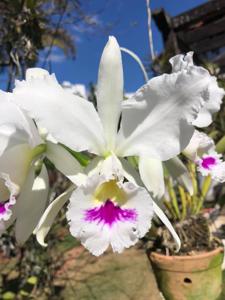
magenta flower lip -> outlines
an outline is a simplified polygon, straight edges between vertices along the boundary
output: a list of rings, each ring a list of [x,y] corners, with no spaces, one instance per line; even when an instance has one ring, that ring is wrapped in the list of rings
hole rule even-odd
[[[207,157],[203,158],[202,157],[202,161],[201,163],[202,167],[208,170],[212,169],[210,168],[216,165],[216,159],[214,157],[210,156]]]
[[[6,210],[6,208],[5,203],[0,203],[0,216],[4,214],[5,214]]]
[[[128,221],[131,222],[135,222],[137,219],[137,213],[135,209],[123,209],[119,206],[114,204],[114,202],[109,199],[107,199],[101,206],[90,209],[85,211],[85,221],[92,222],[102,223],[107,226],[111,227],[116,223],[120,221],[120,222],[124,222]]]

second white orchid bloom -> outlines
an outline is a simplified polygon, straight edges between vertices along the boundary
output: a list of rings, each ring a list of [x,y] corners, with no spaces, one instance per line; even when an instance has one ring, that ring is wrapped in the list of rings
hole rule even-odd
[[[25,81],[17,82],[13,93],[15,102],[29,113],[36,121],[39,126],[46,128],[57,141],[76,151],[88,151],[98,156],[97,167],[92,170],[87,177],[83,176],[76,177],[76,169],[70,176],[71,180],[80,187],[72,195],[67,216],[70,221],[72,235],[81,239],[82,243],[93,253],[100,255],[110,243],[114,250],[120,252],[146,233],[150,226],[152,213],[151,207],[166,225],[174,236],[179,247],[179,240],[167,218],[146,192],[135,183],[135,187],[131,196],[129,191],[125,192],[127,185],[123,179],[130,180],[133,170],[126,171],[124,156],[138,156],[140,176],[146,187],[151,191],[152,183],[157,184],[162,177],[161,161],[167,160],[177,155],[187,146],[194,132],[194,128],[192,124],[204,102],[208,100],[208,87],[211,81],[211,77],[207,70],[195,66],[170,74],[165,74],[152,79],[135,93],[132,98],[126,101],[122,108],[123,94],[123,72],[120,48],[115,38],[111,36],[103,52],[100,64],[97,89],[98,113],[91,103],[64,90],[58,83],[54,75],[49,75],[47,71],[40,69],[29,69]],[[66,196],[56,200],[56,205],[52,203],[36,231],[47,232],[53,215],[51,208],[59,209],[70,195],[70,190]],[[140,209],[136,200],[140,193],[143,197],[143,201],[149,199],[148,219],[143,217],[143,228],[139,225],[145,212]],[[119,161],[122,166],[119,173],[113,169],[113,165],[104,173],[105,160],[113,158]],[[97,170],[105,175],[103,183],[99,177],[95,187],[89,188],[90,175]],[[139,234],[134,235],[130,232],[132,227],[138,229]],[[97,240],[103,244],[101,250],[97,249]],[[134,216],[125,218],[125,214]],[[108,240],[104,239],[108,232]],[[116,239],[120,246],[115,244]],[[80,203],[78,197],[83,199]]]
[[[197,170],[204,176],[210,175],[213,180],[220,182],[225,182],[225,163],[222,159],[222,155],[216,152],[215,145],[213,139],[206,135],[205,133],[195,130],[194,134],[189,144],[183,152],[188,158],[195,162],[197,166]]]
[[[38,176],[35,175],[35,169],[34,162],[36,157],[41,150],[42,141],[34,124],[15,104],[11,102],[11,95],[7,93],[0,91],[0,194],[0,233],[4,232],[7,228],[15,222],[15,230],[16,238],[19,243],[24,243],[30,235],[37,224],[46,207],[48,194],[48,177],[46,168],[43,166]]]
[[[12,101],[12,94],[0,91],[0,233],[2,233],[11,225],[15,222],[15,230],[16,240],[21,244],[27,240],[37,225],[48,203],[48,199],[49,183],[47,169],[43,163],[36,167],[36,162],[40,162],[46,155],[63,173],[65,169],[69,177],[69,167],[80,172],[82,168],[79,164],[62,146],[43,140],[40,136],[37,128],[32,120],[16,105]],[[38,175],[36,172],[38,167]]]

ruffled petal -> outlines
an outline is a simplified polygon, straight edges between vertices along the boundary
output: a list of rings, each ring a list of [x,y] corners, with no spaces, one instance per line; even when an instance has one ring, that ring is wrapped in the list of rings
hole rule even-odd
[[[178,72],[188,68],[189,67],[194,65],[193,62],[193,56],[194,52],[191,51],[186,54],[187,55],[179,54],[171,58],[169,61],[172,67],[172,72]]]
[[[107,143],[107,147],[109,151],[114,150],[117,133],[118,124],[121,112],[121,106],[123,98],[123,70],[122,63],[121,54],[119,46],[115,37],[111,36],[108,41],[103,51],[100,63],[99,69],[97,89],[97,100],[98,112],[103,125],[105,135]]]
[[[140,157],[139,162],[139,170],[141,178],[146,188],[152,193],[153,197],[158,198],[156,199],[161,199],[164,194],[165,190],[164,175],[163,170],[163,166],[161,161],[157,159],[153,159],[148,157]]]
[[[121,252],[125,249],[135,244],[139,238],[143,237],[149,229],[151,225],[151,220],[153,215],[152,200],[150,196],[144,188],[138,187],[132,183],[128,182],[124,183],[102,182],[102,178],[89,178],[93,182],[81,187],[74,191],[71,197],[67,213],[67,218],[69,222],[71,234],[80,240],[83,245],[94,255],[99,256],[111,245],[114,252]],[[103,184],[107,184],[105,191],[97,189],[98,193],[102,198],[104,194],[104,201],[96,202],[93,197],[97,197],[96,192],[96,188],[101,188]],[[116,188],[115,196],[117,200],[111,198],[114,192],[112,188]]]
[[[210,125],[212,123],[213,119],[213,114],[219,111],[221,106],[223,97],[224,97],[225,93],[224,89],[218,87],[218,85],[216,77],[211,76],[211,81],[208,88],[209,98],[209,99],[205,104],[198,114],[198,116],[196,120],[194,120],[193,125],[201,128],[202,127],[206,127]]]
[[[225,162],[223,162],[219,163],[217,166],[216,165],[213,169],[211,173],[212,179],[216,181],[221,183],[225,182]]]
[[[167,160],[179,154],[188,144],[193,134],[194,130],[192,124],[205,101],[209,99],[208,91],[208,87],[211,81],[211,77],[208,71],[202,67],[190,66],[189,68],[170,74],[166,74],[153,78],[149,82],[136,92],[131,100],[124,101],[123,108],[120,135],[116,154],[120,156],[130,156],[132,155],[145,156],[162,160]]]
[[[209,174],[212,178],[212,179],[218,182],[225,182],[225,163],[222,159],[222,155],[213,150],[212,150],[207,153],[203,154],[201,157],[197,157],[196,161],[195,162],[197,165],[197,170],[204,176],[208,176]]]
[[[47,171],[45,166],[43,164],[41,172],[35,179],[35,170],[34,165],[30,170],[29,174],[17,200],[16,209],[16,228],[15,232],[16,236],[16,239],[19,244],[23,244],[29,237],[33,231],[36,227],[43,213],[47,203],[49,188],[48,176]]]
[[[212,76],[210,76],[210,81],[208,87],[208,101],[207,101],[199,112],[197,118],[193,121],[193,125],[199,127],[206,127],[211,124],[213,120],[212,118],[212,114],[219,111],[222,103],[222,99],[225,94],[225,91],[221,88],[219,88],[216,77]],[[186,69],[186,70],[191,66],[193,66],[193,52],[190,52],[186,54],[188,55],[178,55],[169,60],[172,66],[172,71],[174,72],[178,72]]]
[[[16,184],[12,182],[8,174],[2,173],[0,173],[0,236],[15,222],[16,216],[15,210],[16,202],[17,197],[19,192],[19,188]]]
[[[27,71],[26,81],[17,81],[16,86],[13,92],[13,101],[29,113],[30,116],[35,119],[39,126],[47,129],[50,134],[58,141],[77,151],[88,150],[96,154],[104,154],[105,146],[103,135],[103,131],[101,123],[97,113],[91,103],[63,89],[57,81],[54,75],[49,75],[46,70],[38,69],[33,68]]]
[[[0,203],[0,222],[6,229],[5,222],[10,220],[12,217],[13,212],[13,208],[16,203],[16,198],[18,194],[19,190],[18,186],[14,183],[11,180],[8,174],[2,173],[0,173],[0,196],[1,194]]]

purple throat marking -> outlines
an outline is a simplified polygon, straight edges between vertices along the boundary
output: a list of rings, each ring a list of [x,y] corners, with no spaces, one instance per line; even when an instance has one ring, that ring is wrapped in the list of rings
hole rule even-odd
[[[207,156],[209,157],[202,158],[202,160],[201,164],[203,168],[208,169],[209,169],[215,165],[216,165],[216,159],[213,157]]]
[[[6,208],[5,203],[0,203],[0,215],[4,214],[6,212]]]
[[[137,213],[135,209],[123,209],[116,205],[110,200],[108,199],[105,203],[98,207],[93,208],[85,211],[85,221],[92,222],[102,223],[109,226],[110,227],[115,223],[119,221],[123,222],[128,221],[136,221],[137,217]]]

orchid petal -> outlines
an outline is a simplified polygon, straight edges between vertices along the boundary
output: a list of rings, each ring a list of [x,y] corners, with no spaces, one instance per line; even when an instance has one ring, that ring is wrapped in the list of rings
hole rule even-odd
[[[22,186],[26,178],[32,158],[32,150],[28,144],[20,144],[7,149],[0,157],[0,164],[1,172],[4,173],[9,174],[12,181],[19,186]]]
[[[189,143],[185,149],[183,150],[183,154],[189,158],[191,160],[195,161],[197,157],[202,155],[210,150],[215,148],[215,145],[213,139],[208,136],[204,133],[197,130],[195,130],[193,135]]]
[[[213,121],[211,112],[206,108],[206,103],[205,106],[200,110],[196,119],[197,120],[194,120],[192,124],[197,127],[202,128],[209,126]]]
[[[88,177],[93,182],[89,182],[86,186],[76,189],[72,194],[67,213],[67,218],[69,222],[71,235],[81,240],[81,243],[94,255],[99,256],[111,245],[114,252],[120,252],[136,243],[138,239],[144,236],[151,226],[151,221],[153,214],[152,199],[145,189],[137,186],[129,182],[123,183],[118,183],[117,190],[119,194],[117,204],[116,199],[112,201],[113,191],[112,186],[105,190],[104,199],[99,199],[100,203],[94,196],[97,197],[95,187],[102,183],[102,179],[101,176]],[[110,211],[116,214],[116,212],[120,214],[121,218],[111,218]],[[109,210],[109,212],[106,211],[98,214],[100,210],[104,211],[104,209]],[[104,183],[110,186],[110,182],[106,182]],[[125,199],[120,198],[124,194]],[[84,217],[90,214],[90,218]],[[104,196],[102,192],[100,196]],[[104,207],[108,205],[108,208]]]
[[[0,194],[1,196],[0,201],[0,205],[1,209],[0,210],[0,222],[3,226],[5,228],[5,222],[9,221],[12,217],[14,208],[16,203],[16,198],[18,194],[19,190],[18,186],[13,182],[12,182],[10,177],[8,174],[4,173],[0,173]]]
[[[212,171],[211,175],[213,180],[218,181],[216,182],[224,183],[225,181],[225,162],[222,162],[216,166],[215,167]]]
[[[194,129],[191,124],[197,115],[204,102],[208,100],[208,95],[207,90],[210,83],[211,77],[207,70],[200,67],[191,66],[187,69],[175,73],[162,75],[152,79],[134,94],[133,98],[124,102],[122,116],[121,127],[116,154],[120,156],[133,156],[131,155],[146,156],[163,160],[167,160],[175,156],[183,150],[189,142],[193,134]]]
[[[66,145],[76,151],[88,150],[96,154],[104,153],[105,148],[104,144],[103,131],[101,123],[97,113],[94,108],[93,104],[78,96],[74,95],[68,91],[64,90],[57,81],[54,75],[49,75],[46,70],[38,69],[29,69],[27,72],[26,81],[16,82],[16,86],[13,92],[13,101],[29,113],[30,116],[35,119],[40,128],[46,128],[51,135],[59,142]]]
[[[211,124],[213,120],[212,118],[212,114],[219,111],[222,103],[222,99],[225,94],[224,90],[221,88],[219,88],[216,77],[212,76],[210,76],[210,81],[208,87],[208,100],[204,105],[198,114],[197,119],[194,120],[192,124],[195,126],[200,127],[206,127]],[[182,55],[177,55],[171,59],[170,58],[170,62],[172,66],[172,71],[174,72],[178,72],[184,70],[188,70],[189,66],[193,66],[193,52],[189,52],[186,56]]]
[[[191,51],[186,54],[187,55],[180,54],[173,56],[169,61],[172,67],[172,72],[178,72],[186,69],[186,71],[189,67],[194,65],[193,61],[193,57],[194,53],[195,52]]]
[[[191,196],[192,194],[193,196],[193,187],[191,178],[187,168],[186,167],[181,160],[177,157],[176,157],[164,162],[165,165],[169,173],[172,177],[173,179],[178,181],[182,186],[184,186]]]
[[[178,252],[181,246],[181,242],[179,237],[175,231],[172,225],[169,220],[165,214],[158,205],[154,202],[153,203],[153,208],[155,213],[162,222],[167,228],[170,232],[174,239],[176,243],[177,247],[176,251]]]
[[[225,182],[225,163],[222,159],[222,154],[217,153],[213,148],[212,150],[211,150],[207,153],[203,154],[201,158],[199,157],[198,156],[195,162],[197,165],[197,170],[204,176],[210,175],[213,180],[220,182]]]
[[[123,98],[123,72],[121,54],[119,46],[115,37],[111,36],[108,41],[103,51],[100,63],[99,69],[97,89],[97,103],[99,115],[102,122],[103,126],[108,147],[108,150],[113,150],[115,146],[115,142],[117,133],[117,129],[120,116],[121,112],[121,106]]]
[[[23,244],[30,236],[37,225],[43,213],[47,203],[49,186],[48,180],[48,176],[47,171],[45,166],[43,164],[41,172],[35,179],[35,169],[33,165],[30,170],[29,174],[25,183],[21,191],[19,198],[17,199],[16,210],[16,218],[17,216],[16,225],[16,239],[18,243]]]
[[[11,102],[11,94],[6,92],[0,91],[0,156],[4,151],[5,149],[20,143],[22,144],[27,143],[32,147],[34,147],[40,143],[41,143],[37,130],[32,120],[27,117],[24,112],[19,109],[15,104]]]
[[[152,193],[155,198],[160,199],[161,199],[164,194],[165,190],[164,176],[163,171],[163,166],[161,161],[160,160],[147,157],[140,157],[139,160],[139,170],[141,178],[146,188]]]
[[[197,119],[194,120],[193,125],[202,128],[200,127],[205,127],[209,126],[212,122],[213,121],[212,116],[215,113],[219,111],[222,103],[222,99],[225,95],[225,91],[221,88],[218,87],[217,81],[216,77],[211,76],[211,81],[209,85],[208,91],[209,95],[209,99],[205,104],[203,108],[199,111]]]
[[[71,194],[75,187],[73,186],[69,188],[55,199],[50,204],[45,211],[40,220],[38,224],[38,225],[34,231],[34,233],[36,236],[37,240],[41,246],[46,247],[47,245],[45,242],[45,238],[49,231],[57,215],[64,205],[68,200],[71,195]]]
[[[82,167],[76,159],[62,146],[58,144],[55,144],[51,142],[47,142],[47,150],[46,155],[49,160],[54,164],[57,169],[61,172],[69,179],[74,183],[77,184],[77,177],[78,173],[83,173],[83,169]]]

